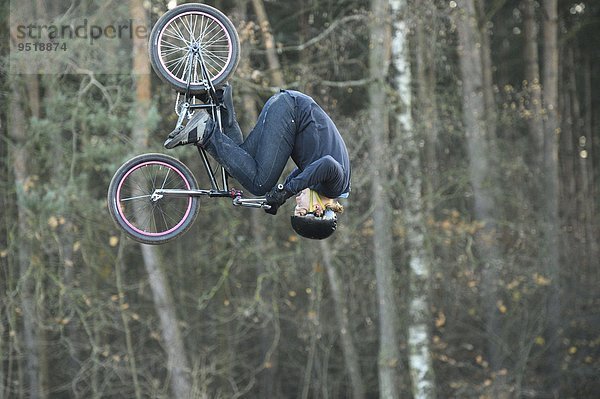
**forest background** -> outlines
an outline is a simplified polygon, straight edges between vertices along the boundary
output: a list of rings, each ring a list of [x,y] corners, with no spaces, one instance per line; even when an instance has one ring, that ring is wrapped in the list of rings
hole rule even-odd
[[[97,22],[103,16],[123,16],[149,28],[176,1],[57,1],[25,0],[2,3],[2,63],[0,81],[0,398],[235,398],[594,398],[600,390],[599,199],[600,167],[600,3],[586,0],[407,0],[209,1],[232,19],[240,35],[243,56],[232,81],[237,115],[247,133],[266,99],[281,87],[305,91],[329,112],[348,144],[353,168],[352,192],[333,238],[320,242],[301,239],[289,227],[290,203],[275,218],[259,210],[233,208],[227,200],[202,200],[200,217],[186,236],[159,247],[143,246],[125,237],[107,216],[106,191],[113,173],[128,157],[150,151],[165,152],[161,143],[174,124],[174,92],[150,70],[144,39],[121,40],[110,70],[79,65],[99,46],[81,42],[80,55],[65,69],[16,70],[8,59],[18,51],[10,17],[19,10],[38,22],[50,15],[63,23],[76,14]],[[199,158],[192,148],[182,147],[168,153],[186,162],[203,183]]]

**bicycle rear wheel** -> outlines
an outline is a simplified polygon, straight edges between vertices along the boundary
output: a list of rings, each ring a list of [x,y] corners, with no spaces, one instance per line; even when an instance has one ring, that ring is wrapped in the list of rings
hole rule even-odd
[[[189,57],[190,52],[197,50],[204,61],[212,84],[217,87],[225,83],[235,70],[239,61],[240,47],[237,32],[231,21],[220,11],[212,7],[202,4],[185,4],[174,8],[163,15],[154,26],[150,34],[149,47],[149,55],[152,67],[159,77],[179,92],[185,92],[187,88],[188,74],[191,70],[190,88],[190,94],[200,94],[206,91],[206,87],[202,80],[202,72],[199,58]]]
[[[119,168],[113,177],[109,186],[108,195],[108,207],[111,215],[117,225],[136,241],[149,244],[161,244],[169,241],[181,235],[189,229],[197,216],[199,204],[198,198],[189,196],[162,196],[154,194],[156,189],[169,189],[192,190],[197,189],[197,183],[189,168],[175,158],[162,154],[143,154],[128,161]]]

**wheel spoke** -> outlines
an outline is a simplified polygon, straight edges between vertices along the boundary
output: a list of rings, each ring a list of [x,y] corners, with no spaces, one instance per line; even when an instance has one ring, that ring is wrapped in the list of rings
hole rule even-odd
[[[141,193],[137,195],[142,195],[142,193],[147,193],[145,189],[142,187],[140,182],[138,180],[140,179],[135,179],[131,182],[136,185],[129,190],[133,193]]]
[[[162,184],[161,187],[161,189],[164,189],[165,185],[166,182],[169,176],[169,174],[171,170],[172,169],[168,169]]]
[[[149,194],[145,194],[147,195],[140,195],[132,197],[122,198],[121,197],[120,201],[123,202],[129,201],[136,200],[144,198],[149,198],[153,195]]]
[[[181,18],[179,18],[179,21],[175,20],[173,24],[174,26],[174,30],[176,30],[178,35],[179,35],[180,39],[181,40],[188,45],[192,44],[191,43],[191,41],[185,39],[185,37],[178,23],[176,22],[180,22]]]
[[[210,38],[206,38],[206,40],[203,40],[203,43],[210,44],[216,42],[220,40],[223,40],[224,37],[226,41],[227,34],[226,36],[225,31],[219,28],[221,27],[217,25],[208,33],[213,33],[214,29],[218,29]]]
[[[187,62],[187,55],[186,57],[182,57],[177,63],[174,68],[173,73],[175,76],[179,77],[179,72],[183,66],[183,74],[181,75],[185,75],[185,72],[187,68],[186,66]]]
[[[210,57],[205,57],[205,59],[207,58],[215,62],[217,62],[221,61],[222,64],[224,64],[227,59],[227,57],[220,56],[211,51],[206,51],[208,52],[204,53]]]
[[[173,66],[173,65],[177,66],[181,63],[182,63],[188,58],[187,55],[182,56],[177,58],[174,58],[166,62],[165,64],[169,66]]]
[[[196,14],[194,14],[194,21],[192,31],[195,33],[197,29],[198,17],[198,15]],[[194,41],[195,39],[195,34],[194,36]]]
[[[216,29],[220,29],[220,26],[217,24],[210,24],[212,25],[208,31],[205,28],[205,30],[202,34],[199,40],[202,43],[206,42],[205,41],[205,37],[206,37],[210,34],[212,34],[215,30]]]
[[[189,42],[184,38],[174,29],[173,28],[171,32],[168,32],[166,29],[165,32],[164,31],[163,36],[170,37],[183,42],[187,44],[189,44]],[[171,27],[167,28],[170,29],[171,29]]]
[[[201,42],[203,38],[203,34],[206,28],[206,27],[209,23],[205,17],[203,15],[202,18],[199,31],[199,35],[195,40]]]
[[[171,167],[163,165],[147,165],[135,171],[128,179],[128,185],[133,187],[126,189],[132,195],[124,195],[120,201],[134,204],[130,209],[124,211],[126,218],[139,230],[149,234],[159,234],[173,228],[181,221],[189,206],[189,198],[163,197],[157,201],[151,201],[151,194],[146,194],[148,189],[142,186],[149,186],[152,193],[156,188],[165,189],[173,188],[179,189],[188,187],[178,174],[174,173]]]
[[[169,225],[170,226],[165,217],[166,213],[159,207],[158,207],[164,223],[165,229],[168,229]]]
[[[148,209],[150,208],[148,204],[144,204],[136,208],[138,209],[134,209],[133,221],[138,225],[140,230],[147,232],[153,232],[149,230],[150,221],[152,217],[152,211]]]
[[[200,60],[194,59],[191,63],[188,57],[191,46],[199,45],[203,60],[207,69],[209,79],[214,79],[222,75],[232,60],[232,46],[234,42],[229,33],[229,24],[224,24],[209,12],[199,11],[186,12],[174,17],[167,24],[160,34],[159,39],[160,45],[159,52],[159,58],[165,72],[181,84],[188,84],[188,79],[195,85],[204,80],[201,75]],[[238,54],[233,54],[236,58]]]
[[[205,60],[206,66],[212,68],[213,74],[213,75],[217,75],[221,70],[222,69],[220,65],[210,58],[206,59]]]
[[[174,54],[181,53],[179,52],[187,53],[187,50],[183,48],[173,48],[169,49],[163,50],[161,54],[163,58],[166,58]]]
[[[182,23],[186,29],[189,34],[190,40],[190,42],[193,42],[195,38],[194,37],[194,33],[192,25],[192,18],[188,16],[184,17],[186,18],[182,18]]]

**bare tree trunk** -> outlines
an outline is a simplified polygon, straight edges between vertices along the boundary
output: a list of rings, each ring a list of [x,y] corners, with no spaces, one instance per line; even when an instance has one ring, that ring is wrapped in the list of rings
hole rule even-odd
[[[479,23],[479,27],[481,42],[482,71],[483,91],[485,105],[487,129],[489,133],[489,140],[491,141],[495,138],[497,122],[496,109],[496,104],[494,94],[494,86],[492,72],[492,65],[490,35],[488,31],[488,20],[486,16],[485,6],[485,0],[477,0],[476,3]]]
[[[430,304],[430,281],[431,263],[425,247],[425,233],[426,229],[422,193],[422,172],[419,146],[415,137],[412,116],[411,70],[405,18],[408,14],[405,9],[408,5],[402,0],[389,0],[394,21],[394,27],[392,43],[392,58],[396,71],[395,83],[401,103],[400,110],[396,115],[396,122],[403,145],[405,158],[407,165],[403,172],[407,187],[406,210],[406,224],[407,238],[410,254],[410,297],[409,301],[410,323],[408,329],[409,353],[409,368],[412,381],[412,390],[414,399],[429,399],[435,397],[434,371],[431,356],[429,324],[431,319]]]
[[[140,244],[141,246],[144,262],[153,296],[154,305],[159,317],[162,330],[162,336],[165,350],[168,357],[167,368],[170,374],[172,391],[175,398],[189,398],[191,385],[189,379],[190,369],[186,355],[183,340],[180,333],[179,324],[176,314],[175,305],[169,288],[167,279],[161,267],[161,263],[156,248],[148,245]]]
[[[38,339],[37,315],[34,295],[35,295],[34,273],[31,261],[32,254],[31,245],[31,235],[28,211],[26,207],[28,186],[30,177],[29,163],[32,158],[28,151],[29,147],[25,145],[27,134],[24,111],[20,100],[21,96],[16,84],[13,80],[9,108],[9,117],[12,117],[8,127],[11,144],[9,150],[12,157],[17,203],[17,231],[19,244],[17,257],[19,266],[19,273],[21,281],[20,296],[22,310],[24,355],[25,361],[25,386],[23,390],[27,398],[36,399],[42,397],[39,371],[40,362]]]
[[[435,20],[435,5],[432,0],[420,1],[414,12],[420,21],[432,21],[432,25],[421,23],[416,24],[415,31],[416,75],[416,90],[417,96],[416,101],[419,112],[416,120],[419,132],[424,141],[424,157],[423,166],[427,177],[424,183],[424,190],[427,194],[426,201],[427,212],[431,212],[434,207],[432,200],[433,194],[438,186],[438,174],[437,149],[439,124],[435,104],[435,66],[434,57],[437,28]]]
[[[495,203],[491,190],[493,185],[488,181],[491,177],[489,134],[486,128],[485,102],[482,94],[483,81],[482,60],[479,42],[476,12],[473,0],[465,0],[460,2],[456,23],[458,33],[460,66],[462,77],[463,101],[463,116],[469,162],[469,175],[473,193],[475,219],[486,224],[475,237],[481,263],[483,267],[483,300],[486,316],[486,336],[488,340],[489,362],[493,372],[503,369],[506,355],[502,349],[502,327],[499,320],[496,307],[497,289],[497,273],[501,265],[501,259],[493,237],[496,233],[494,215]],[[493,398],[509,398],[509,393],[504,376],[497,376],[491,389]]]
[[[145,268],[147,273],[156,311],[159,317],[165,349],[168,358],[167,369],[170,374],[171,389],[175,398],[181,399],[188,398],[191,392],[191,387],[189,377],[190,369],[178,323],[174,301],[168,285],[168,281],[162,269],[157,248],[149,245],[140,244]],[[148,119],[148,110],[151,104],[150,81],[150,67],[148,62],[146,48],[147,44],[145,40],[134,35],[133,64],[133,73],[135,81],[136,101],[135,107],[136,117],[136,123],[132,130],[132,140],[137,149],[147,149],[148,133],[148,128],[146,124]],[[131,14],[132,18],[137,25],[148,26],[147,11],[143,8],[143,0],[130,0]]]
[[[9,153],[12,157],[17,203],[17,216],[18,258],[23,327],[23,338],[25,365],[24,369],[26,386],[22,389],[28,398],[47,398],[46,390],[48,369],[45,351],[45,331],[38,326],[43,323],[43,317],[44,309],[39,306],[36,285],[42,286],[37,280],[36,265],[31,261],[34,256],[34,249],[32,245],[34,224],[27,208],[29,185],[33,182],[30,168],[31,162],[36,158],[29,152],[31,148],[26,145],[28,134],[26,121],[28,116],[25,104],[29,107],[29,115],[40,118],[39,84],[38,75],[31,75],[22,81],[18,79],[12,79],[9,98],[9,118],[8,133],[13,145],[9,146]],[[19,5],[35,17],[37,2],[28,0]],[[22,83],[24,90],[20,89]]]
[[[0,399],[5,399],[8,388],[12,379],[13,364],[13,339],[6,332],[14,329],[12,325],[14,314],[14,307],[3,300],[0,306],[0,312],[2,315],[2,322],[0,322],[0,351],[2,358],[0,364]],[[4,277],[0,282],[0,292],[8,293],[14,290],[14,284],[13,277],[15,273],[11,263],[6,258],[7,253],[0,253],[0,267],[3,271]],[[13,179],[8,170],[8,152],[6,146],[0,146],[0,181],[9,182]],[[8,244],[9,240],[8,233],[10,229],[8,221],[5,217],[0,217],[0,248],[8,248]],[[0,140],[8,140],[6,119],[9,110],[5,103],[0,105]],[[2,215],[15,215],[9,211],[8,212],[10,199],[6,189],[0,192],[0,209],[6,210]],[[0,76],[0,92],[9,93],[6,76]],[[0,6],[0,14],[5,10]]]
[[[572,181],[577,190],[573,192],[573,196],[565,197],[565,201],[561,201],[559,196],[559,207],[573,209],[573,218],[576,241],[575,253],[577,253],[582,267],[587,271],[589,259],[587,255],[586,220],[586,210],[590,201],[589,192],[586,145],[587,138],[585,134],[585,129],[578,92],[576,75],[575,56],[573,47],[565,48],[564,63],[565,67],[563,74],[568,76],[565,80],[566,89],[562,91],[568,93],[570,100],[569,113],[572,127],[568,139],[572,150],[567,162],[572,158],[573,162],[569,162],[573,167],[570,175],[564,176],[567,181]],[[576,131],[577,137],[573,136]],[[565,133],[561,131],[561,136]]]
[[[545,247],[542,252],[543,260],[548,276],[552,282],[548,304],[548,328],[551,336],[549,340],[549,365],[548,384],[554,398],[558,398],[560,394],[560,342],[559,329],[561,325],[560,288],[560,265],[559,238],[560,221],[558,211],[559,182],[558,175],[558,149],[559,121],[557,112],[558,96],[558,27],[557,0],[543,0],[544,67],[543,81],[544,85],[544,105],[546,113],[546,119],[543,154],[544,160],[544,195],[545,201],[542,208],[543,212],[543,232]]]
[[[56,242],[57,248],[53,248],[49,254],[51,257],[53,251],[57,251],[59,264],[62,265],[62,282],[66,289],[61,291],[59,303],[59,317],[66,317],[70,314],[74,313],[77,305],[70,294],[70,290],[76,288],[76,278],[74,252],[73,247],[76,240],[75,235],[76,228],[71,211],[74,193],[77,189],[74,182],[73,166],[78,153],[67,150],[77,146],[75,115],[78,110],[75,106],[70,112],[73,121],[64,127],[65,132],[56,132],[57,135],[48,147],[54,161],[51,175],[52,185],[56,187],[63,187],[63,195],[57,197],[55,202],[56,208],[56,214],[60,222],[56,229]],[[64,327],[65,338],[68,343],[68,355],[64,371],[65,375],[75,375],[79,372],[81,359],[81,342],[84,338],[78,329],[77,323],[69,322]],[[56,98],[60,89],[58,84],[60,76],[52,75],[43,75],[42,80],[43,84],[44,96],[42,103],[47,117],[52,118],[52,99]],[[39,118],[40,106],[39,82],[28,87],[31,103],[35,104],[32,108],[32,113]],[[38,0],[37,5],[38,15],[44,15],[45,9],[42,2]],[[71,142],[62,139],[62,133],[72,133]],[[38,82],[38,76],[31,76],[37,79],[27,79]]]
[[[259,353],[263,362],[260,373],[257,377],[260,397],[277,397],[281,395],[278,391],[279,358],[278,339],[280,326],[279,316],[277,311],[268,310],[264,312],[272,315],[272,328],[265,328],[261,330],[259,341]],[[276,52],[268,18],[262,0],[252,0],[253,7],[257,15],[264,41],[271,83],[277,86],[283,86],[283,81],[280,64]],[[269,252],[265,237],[268,233],[268,225],[272,220],[266,221],[262,212],[251,212],[251,223],[256,263],[256,275],[257,279],[269,274],[262,255]],[[242,88],[238,93],[241,97],[241,107],[242,111],[239,115],[242,131],[249,132],[258,120],[257,99],[247,88]],[[251,38],[244,35],[251,34],[248,30],[242,29],[240,35],[242,54],[237,73],[244,79],[250,79],[252,68],[250,61]],[[261,290],[265,297],[272,298],[276,295],[274,291],[274,278],[270,277],[263,280]],[[240,1],[235,10],[237,20],[243,23],[247,20],[246,8],[248,1]]]
[[[561,174],[561,198],[564,198],[562,213],[564,219],[567,224],[568,228],[576,228],[573,225],[576,218],[576,211],[572,203],[572,199],[576,198],[577,194],[575,165],[576,163],[574,159],[576,152],[573,128],[573,124],[569,122],[572,118],[571,114],[572,106],[572,92],[569,90],[565,90],[560,100],[560,106],[563,117],[561,122],[560,147],[561,152],[565,158],[560,162]],[[577,251],[573,246],[569,245],[567,250]]]
[[[121,319],[123,326],[125,336],[125,340],[132,379],[136,399],[141,399],[141,390],[137,374],[137,369],[135,353],[133,349],[133,343],[131,331],[127,314],[125,312],[125,308],[126,300],[122,280],[123,254],[124,244],[121,240],[119,244],[119,248],[115,264],[115,269],[116,285],[118,292],[118,297]]]
[[[535,0],[527,0],[522,3],[523,19],[524,39],[525,78],[530,100],[529,109],[531,114],[528,119],[529,131],[535,147],[531,154],[541,154],[543,150],[544,130],[542,115],[542,89],[539,68],[538,45],[537,37],[538,35],[538,27],[535,16]],[[539,160],[540,156],[534,156],[534,167],[537,169],[541,166]],[[539,169],[535,175],[539,175]]]
[[[40,386],[39,394],[42,399],[47,397],[48,377],[48,365],[46,345],[47,340],[46,336],[46,332],[44,328],[37,328],[37,350],[39,355],[38,364],[39,388]],[[29,75],[25,81],[25,85],[27,89],[27,98],[32,118],[40,119],[41,115],[40,110],[40,84],[38,75]],[[38,276],[34,273],[31,277],[36,279],[34,291],[35,311],[36,318],[39,323],[43,324],[46,309],[42,306],[38,297],[44,297],[44,284],[38,280]]]
[[[593,107],[592,100],[592,76],[590,58],[587,54],[584,57],[584,119],[584,126],[585,138],[582,143],[580,139],[580,155],[583,163],[582,167],[587,169],[588,195],[585,202],[585,216],[587,252],[589,272],[591,272],[593,261],[598,258],[599,254],[598,247],[598,238],[596,235],[594,226],[595,214],[595,202],[591,199],[596,198],[596,191],[594,175],[594,150],[592,120]]]
[[[263,0],[252,0],[252,4],[258,19],[259,24],[264,41],[267,59],[271,76],[272,83],[279,87],[283,87],[284,83],[283,75],[275,47],[275,43],[266,11]]]
[[[401,363],[399,341],[399,326],[394,281],[396,280],[392,256],[391,204],[388,181],[388,135],[389,131],[388,118],[388,107],[385,86],[385,79],[388,73],[389,65],[390,34],[388,0],[371,0],[372,19],[370,29],[369,65],[371,82],[369,87],[370,113],[369,123],[370,133],[370,153],[372,176],[372,202],[374,230],[373,245],[378,298],[380,338],[379,357],[379,397],[394,399],[400,397],[399,384],[401,377]]]
[[[324,241],[320,241],[320,246],[322,257],[328,278],[334,303],[336,318],[338,325],[338,329],[342,343],[342,349],[344,356],[346,370],[352,386],[352,397],[355,399],[365,398],[365,388],[360,367],[359,356],[352,335],[352,330],[348,318],[348,314],[342,287],[340,286],[341,280],[331,259],[330,248]]]

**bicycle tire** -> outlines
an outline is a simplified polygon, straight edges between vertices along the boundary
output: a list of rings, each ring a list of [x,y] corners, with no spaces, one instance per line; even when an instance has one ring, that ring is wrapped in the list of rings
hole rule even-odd
[[[150,61],[154,71],[162,80],[170,85],[178,92],[185,92],[187,87],[185,55],[193,40],[186,40],[181,29],[186,30],[185,34],[190,33],[194,38],[194,42],[200,46],[213,86],[219,87],[226,83],[237,67],[240,56],[240,44],[238,35],[234,25],[225,14],[213,7],[203,4],[181,4],[161,16],[151,31],[148,48]],[[189,86],[189,93],[195,95],[204,93],[206,89],[200,77],[196,74]],[[199,62],[194,66],[196,73],[199,66]]]
[[[139,242],[150,244],[162,244],[172,240],[185,233],[195,221],[199,208],[199,201],[197,197],[183,197],[165,196],[157,200],[152,200],[151,196],[156,188],[186,189],[194,191],[198,187],[194,176],[187,166],[180,161],[168,155],[156,153],[150,153],[137,156],[125,162],[115,173],[110,183],[107,196],[109,213],[118,227],[127,233],[129,237]]]

